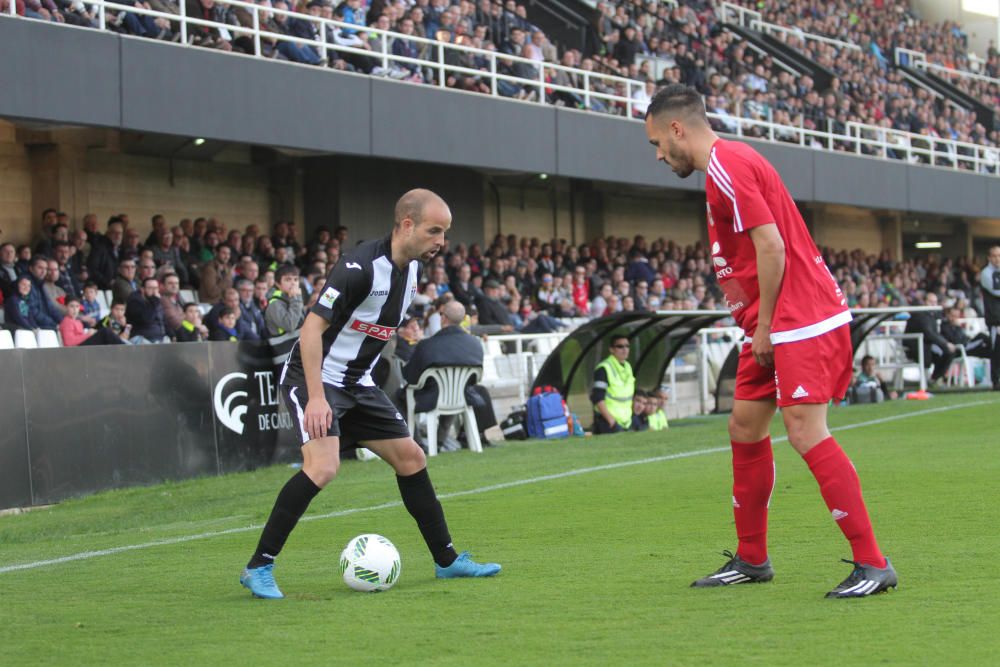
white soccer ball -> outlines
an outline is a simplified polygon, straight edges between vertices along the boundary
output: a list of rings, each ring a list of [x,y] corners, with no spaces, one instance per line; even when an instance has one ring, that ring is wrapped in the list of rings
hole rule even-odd
[[[377,534],[363,534],[354,538],[347,544],[340,557],[340,570],[346,584],[354,590],[367,592],[389,590],[398,580],[401,573],[401,560],[399,552],[389,540]]]

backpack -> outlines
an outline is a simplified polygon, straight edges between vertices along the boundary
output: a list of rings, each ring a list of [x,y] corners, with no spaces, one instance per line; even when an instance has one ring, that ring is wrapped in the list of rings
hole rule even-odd
[[[570,433],[566,405],[558,391],[551,386],[537,387],[527,403],[527,429],[529,437],[550,439],[567,437]]]

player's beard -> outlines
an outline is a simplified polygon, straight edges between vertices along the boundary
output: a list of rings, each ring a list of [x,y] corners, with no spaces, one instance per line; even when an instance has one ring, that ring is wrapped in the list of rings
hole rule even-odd
[[[694,169],[693,159],[688,155],[686,155],[679,151],[676,146],[670,145],[668,148],[669,159],[668,164],[677,176],[683,179],[688,177],[693,173]]]

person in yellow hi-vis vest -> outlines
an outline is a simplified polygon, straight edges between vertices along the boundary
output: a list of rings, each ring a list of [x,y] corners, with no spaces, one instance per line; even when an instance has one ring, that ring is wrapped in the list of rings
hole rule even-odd
[[[628,337],[623,335],[616,335],[611,338],[609,349],[611,354],[598,364],[595,370],[590,398],[594,406],[593,433],[598,434],[614,433],[628,430],[632,422],[633,410],[633,396],[635,392],[635,381],[632,369],[627,359],[629,355],[630,347]]]
[[[669,428],[668,420],[665,412],[666,394],[661,388],[649,394],[649,398],[650,404],[648,418],[649,430],[657,431]]]

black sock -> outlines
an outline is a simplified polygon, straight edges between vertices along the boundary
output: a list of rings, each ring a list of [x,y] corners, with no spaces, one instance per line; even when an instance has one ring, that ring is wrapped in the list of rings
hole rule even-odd
[[[247,566],[249,568],[256,568],[273,562],[282,549],[287,538],[312,500],[322,490],[301,470],[288,480],[278,495],[268,520],[261,535],[257,548]]]
[[[453,547],[441,504],[438,500],[426,468],[414,474],[406,477],[397,475],[397,481],[404,505],[416,522],[435,562],[442,567],[450,566],[457,558],[457,554]]]

